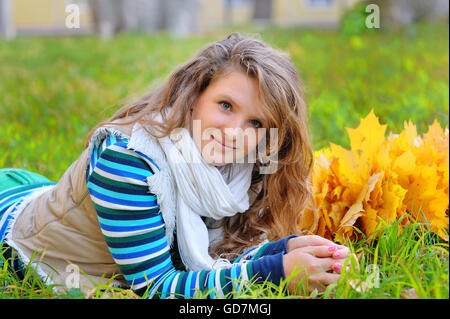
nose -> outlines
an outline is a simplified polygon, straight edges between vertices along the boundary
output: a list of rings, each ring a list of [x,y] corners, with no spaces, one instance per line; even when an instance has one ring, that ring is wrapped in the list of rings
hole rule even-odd
[[[235,142],[245,129],[244,124],[245,126],[244,120],[243,118],[236,116],[229,122],[227,124],[225,128],[225,140],[231,142]]]

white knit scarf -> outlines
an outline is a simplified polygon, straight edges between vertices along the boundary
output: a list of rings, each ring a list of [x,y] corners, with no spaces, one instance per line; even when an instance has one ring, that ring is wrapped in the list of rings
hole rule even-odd
[[[188,129],[179,129],[176,135],[172,134],[166,137],[157,139],[167,158],[168,164],[175,180],[177,196],[176,228],[178,245],[182,261],[188,270],[198,271],[204,269],[212,269],[225,268],[231,265],[229,261],[224,259],[213,259],[208,252],[208,247],[214,239],[201,217],[203,216],[217,220],[245,212],[249,207],[249,198],[248,193],[251,182],[251,175],[255,163],[232,163],[219,167],[208,164],[203,158]],[[162,122],[161,113],[153,119]]]

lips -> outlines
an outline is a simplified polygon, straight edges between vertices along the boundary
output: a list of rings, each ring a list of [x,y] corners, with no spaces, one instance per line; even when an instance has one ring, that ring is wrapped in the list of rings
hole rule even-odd
[[[221,147],[232,150],[236,149],[236,147],[231,147],[224,144],[216,139],[215,139],[213,135],[211,135],[211,137],[213,140],[221,145],[223,146]]]

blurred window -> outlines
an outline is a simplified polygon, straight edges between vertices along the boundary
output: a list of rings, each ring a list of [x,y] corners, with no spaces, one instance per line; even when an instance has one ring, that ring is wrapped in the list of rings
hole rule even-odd
[[[250,6],[251,2],[250,0],[225,0],[225,3],[226,7],[245,7]]]
[[[308,5],[312,7],[330,7],[332,4],[333,0],[307,0]]]
[[[89,7],[88,0],[65,0],[65,2],[66,6],[70,4],[75,4],[79,6],[80,11],[85,11],[89,9]]]

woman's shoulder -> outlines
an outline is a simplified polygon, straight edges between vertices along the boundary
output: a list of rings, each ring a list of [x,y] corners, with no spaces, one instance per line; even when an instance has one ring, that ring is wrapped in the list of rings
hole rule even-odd
[[[151,175],[159,171],[159,167],[148,154],[144,154],[128,147],[129,139],[125,137],[116,136],[112,134],[107,136],[94,152],[92,152],[91,161],[91,166],[94,167],[100,158],[112,161],[117,164],[123,166],[128,166],[132,169],[145,170],[149,171]]]

